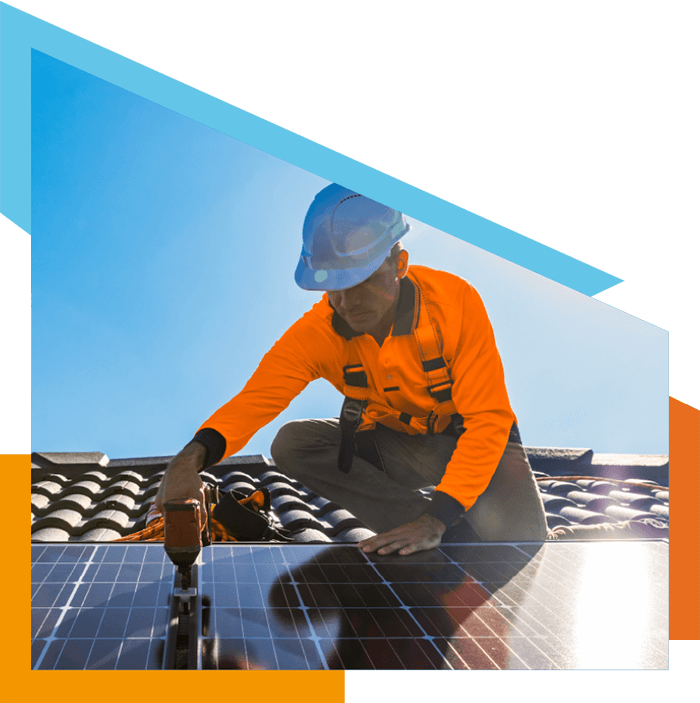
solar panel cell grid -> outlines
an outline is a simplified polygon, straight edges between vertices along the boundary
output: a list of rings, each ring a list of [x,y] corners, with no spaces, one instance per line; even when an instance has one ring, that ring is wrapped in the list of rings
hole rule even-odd
[[[226,555],[210,550],[213,566],[204,564],[200,583],[203,594],[212,596],[204,616],[203,663],[205,668],[497,668],[637,667],[660,668],[667,666],[667,612],[654,604],[665,602],[668,551],[666,543],[582,544],[449,546],[410,559],[367,557],[354,547],[251,547],[236,545],[225,547]],[[639,592],[653,607],[644,614],[629,596]],[[597,598],[614,601],[614,605],[596,614]],[[626,629],[632,624],[645,636],[632,641]],[[614,563],[636,565],[625,583],[625,568],[614,569]],[[616,643],[602,648],[605,656],[595,656],[604,641]],[[585,622],[596,623],[593,633]],[[216,577],[226,572],[227,580]]]
[[[665,668],[668,664],[668,544],[664,542],[611,542],[603,543],[550,543],[543,545],[450,545],[406,558],[367,556],[351,545],[214,545],[202,550],[202,564],[198,569],[201,600],[201,648],[203,668],[237,669],[432,668]],[[167,629],[175,571],[160,545],[60,545],[32,546],[32,667],[44,669],[162,668],[165,640],[175,633]]]
[[[161,545],[126,545],[99,546],[48,545],[32,547],[32,667],[42,669],[129,669],[160,668],[168,618],[168,598],[172,589],[174,570]]]

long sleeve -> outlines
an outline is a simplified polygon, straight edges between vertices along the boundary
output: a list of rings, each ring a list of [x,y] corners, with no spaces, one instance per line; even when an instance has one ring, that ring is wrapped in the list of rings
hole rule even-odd
[[[329,377],[324,369],[338,357],[340,344],[333,339],[329,326],[321,323],[317,306],[290,327],[263,358],[253,374],[240,392],[210,416],[201,426],[195,436],[207,446],[208,452],[207,467],[241,450],[256,432],[279,415],[308,384],[322,375]]]
[[[449,495],[465,509],[470,508],[487,487],[503,454],[515,416],[510,406],[505,384],[503,367],[496,345],[492,328],[482,301],[475,289],[468,285],[464,291],[461,326],[451,370],[453,382],[452,396],[458,413],[463,417],[465,432],[461,435],[441,482],[436,489],[436,501],[450,503],[439,496],[438,492]],[[452,324],[458,325],[461,321],[453,320]]]

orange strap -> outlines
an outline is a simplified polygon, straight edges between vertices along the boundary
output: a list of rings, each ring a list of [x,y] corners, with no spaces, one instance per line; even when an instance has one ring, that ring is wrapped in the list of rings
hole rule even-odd
[[[113,541],[164,541],[164,519],[153,502],[147,512],[146,521],[146,527],[138,532],[126,536]],[[238,541],[225,527],[210,514],[209,519],[209,528],[211,542],[234,542]],[[251,510],[257,513],[264,505],[264,496],[262,491],[258,490],[248,496],[237,501],[243,506],[248,505]],[[201,530],[204,532],[205,524]]]
[[[162,516],[154,519],[143,529],[137,532],[115,540],[116,542],[137,541],[164,541],[164,519]],[[210,531],[211,541],[224,542],[234,542],[238,541],[214,518],[210,517]]]

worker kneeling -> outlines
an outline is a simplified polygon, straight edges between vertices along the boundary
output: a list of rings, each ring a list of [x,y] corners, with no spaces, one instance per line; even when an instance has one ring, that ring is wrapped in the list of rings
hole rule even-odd
[[[544,541],[547,531],[542,500],[521,442],[506,390],[503,369],[488,316],[479,295],[469,283],[453,274],[408,264],[408,253],[399,241],[409,229],[403,214],[333,183],[317,195],[304,221],[302,253],[294,277],[300,288],[325,292],[321,300],[287,330],[263,359],[243,390],[202,424],[194,439],[171,461],[155,501],[158,506],[170,498],[199,497],[202,485],[197,472],[240,450],[256,431],[276,417],[313,380],[324,377],[346,397],[339,418],[293,421],[280,428],[270,451],[278,469],[350,511],[377,535],[359,543],[362,550],[406,554],[438,546],[442,541],[462,537],[459,541]],[[428,486],[437,486],[430,500],[416,490]]]

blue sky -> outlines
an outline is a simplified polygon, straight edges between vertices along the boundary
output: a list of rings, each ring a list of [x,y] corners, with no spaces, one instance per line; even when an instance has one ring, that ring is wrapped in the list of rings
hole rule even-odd
[[[301,245],[301,224],[308,204],[327,181],[35,51],[32,64],[32,450],[37,451],[102,451],[112,458],[176,453],[208,415],[240,389],[262,356],[288,326],[319,298],[296,287],[293,276]],[[668,333],[409,218],[414,228],[404,240],[413,261],[453,271],[474,283],[487,304],[505,366],[508,388],[526,445],[588,447],[603,452],[667,453]],[[342,398],[322,379],[312,384],[274,423],[260,431],[242,453],[266,453],[277,428],[289,418],[336,415]]]

